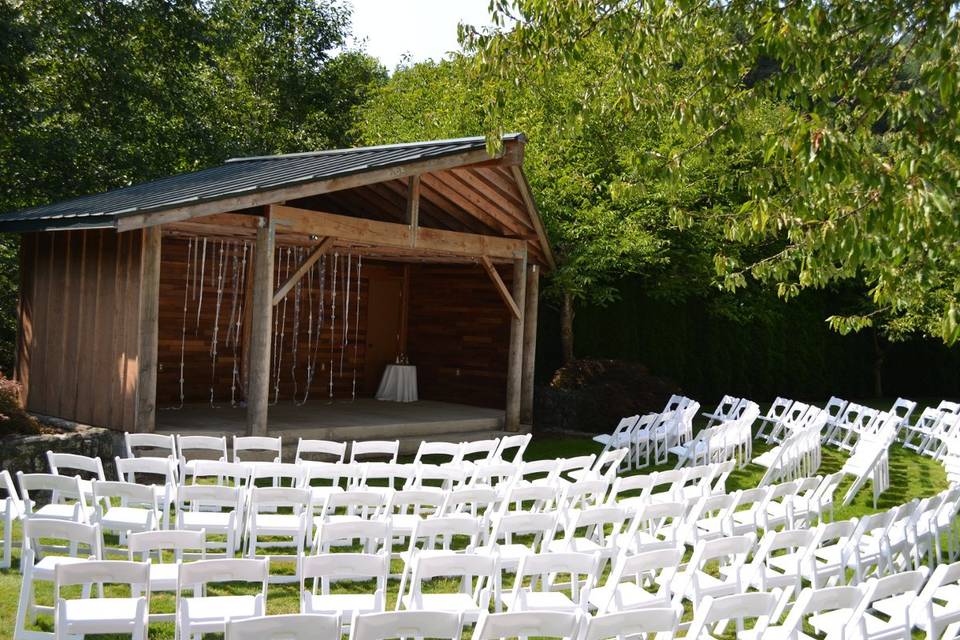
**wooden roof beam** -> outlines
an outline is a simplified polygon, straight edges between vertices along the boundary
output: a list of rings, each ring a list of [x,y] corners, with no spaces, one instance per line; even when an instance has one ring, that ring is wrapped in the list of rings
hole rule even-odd
[[[410,225],[385,222],[339,215],[273,204],[271,208],[271,217],[275,222],[278,232],[296,233],[332,237],[338,243],[342,241],[376,246],[406,248],[413,246],[415,235],[415,247],[425,253],[433,252],[476,257],[514,258],[518,255],[525,255],[526,244],[523,240],[419,227],[414,231]]]
[[[483,256],[481,259],[481,263],[494,285],[498,293],[515,318],[519,319],[521,316],[520,310],[510,290],[503,281],[489,257]]]
[[[323,255],[333,246],[334,238],[327,237],[322,239],[316,247],[303,261],[297,268],[277,290],[273,296],[272,303],[275,307],[319,259]]]

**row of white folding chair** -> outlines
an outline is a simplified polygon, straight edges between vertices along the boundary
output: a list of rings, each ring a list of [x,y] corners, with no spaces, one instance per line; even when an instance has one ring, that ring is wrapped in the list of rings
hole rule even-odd
[[[815,421],[790,433],[786,439],[754,458],[752,462],[766,469],[759,486],[773,483],[815,476],[822,462],[821,445],[821,430],[827,419],[827,413],[820,411]]]
[[[895,427],[898,434],[903,425],[909,424],[909,419],[916,406],[915,402],[898,397],[889,410],[884,412],[854,403],[848,403],[824,439],[824,443],[852,453],[859,439],[865,436],[875,435],[882,429],[887,428],[887,421],[891,418],[895,419]]]
[[[708,419],[707,428],[723,422],[728,422],[739,418],[749,405],[750,401],[745,398],[741,398],[728,395],[724,395],[715,409],[711,412],[704,412],[700,415]]]
[[[749,462],[752,449],[752,426],[759,414],[759,406],[749,400],[743,400],[736,405],[734,412],[735,417],[716,423],[701,430],[691,440],[672,448],[670,452],[678,457],[677,469],[689,464],[700,465],[735,460],[741,468]]]
[[[537,637],[570,640],[601,640],[650,634],[668,634],[677,627],[677,612],[668,608],[625,612],[596,616],[583,616],[576,612],[536,611],[493,613],[483,612],[472,632],[472,640]],[[354,617],[351,626],[350,640],[384,640],[407,637],[461,640],[465,623],[458,614],[441,611],[394,611],[392,612],[360,614]],[[335,635],[342,623],[339,615],[302,614],[273,615],[230,621],[226,628],[226,640],[308,640]]]
[[[654,452],[655,436],[659,434],[661,438],[669,439],[672,447],[692,435],[692,419],[700,405],[683,396],[672,395],[661,412],[624,417],[610,434],[601,434],[594,436],[593,440],[603,446],[602,455],[613,449],[628,449],[628,455],[623,458],[620,471],[626,471],[647,467]],[[675,429],[680,429],[683,433],[679,436],[672,435]]]
[[[779,420],[773,423],[770,433],[766,437],[767,442],[774,443],[780,443],[792,433],[804,429],[817,420],[823,412],[819,407],[802,402],[795,401],[782,414]]]
[[[957,439],[960,435],[960,404],[943,401],[935,408],[929,407],[924,409],[914,425],[908,425],[902,430],[903,436],[903,446],[920,454],[938,459],[942,458],[945,453],[947,443]]]
[[[665,411],[658,415],[646,431],[636,433],[639,448],[645,451],[645,455],[648,465],[651,455],[655,464],[663,464],[668,461],[671,449],[685,443],[693,437],[693,421],[700,407],[699,403],[688,398],[681,398],[674,409]]]

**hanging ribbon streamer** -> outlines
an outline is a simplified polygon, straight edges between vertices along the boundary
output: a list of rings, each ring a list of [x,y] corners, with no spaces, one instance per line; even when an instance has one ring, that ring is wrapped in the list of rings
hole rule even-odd
[[[186,331],[188,312],[188,303],[190,298],[191,286],[191,275],[194,270],[193,265],[195,250],[195,238],[190,238],[188,242],[188,247],[186,265],[186,275],[184,283],[184,293],[181,334],[181,342],[179,372],[179,401],[177,405],[172,407],[167,407],[168,409],[179,410],[183,408],[185,396],[184,392],[185,348]]]
[[[335,324],[336,318],[337,271],[338,267],[339,253],[334,254],[331,282],[331,329],[330,352],[329,389],[329,399],[331,404],[334,396],[334,385],[333,381],[334,361],[334,347],[336,336]]]
[[[296,281],[294,296],[294,314],[292,340],[292,347],[291,376],[293,388],[292,393],[292,400],[295,405],[298,391],[298,386],[296,373],[296,369],[298,362],[301,304],[302,286],[303,279],[302,277]],[[303,247],[296,247],[296,258],[295,263],[298,265],[302,263],[304,256]]]
[[[314,274],[318,265],[314,263],[307,272],[305,276],[307,280],[306,288],[307,292],[307,355],[305,377],[305,384],[306,386],[303,400],[299,401],[294,393],[293,401],[296,406],[302,406],[306,401],[309,395],[310,387],[313,377],[312,369],[313,365],[313,349],[314,317],[313,302]]]
[[[362,260],[362,255],[358,255],[356,275],[356,293],[355,316],[353,350],[352,373],[352,401],[356,399],[357,364],[358,360],[359,329],[360,313],[361,278]]]
[[[209,392],[209,403],[212,408],[215,408],[214,397],[214,393],[216,378],[216,368],[218,356],[219,325],[224,286],[224,280],[226,269],[226,241],[221,239],[219,251],[219,265],[216,271],[216,279],[215,283],[216,291],[216,295],[215,314],[210,348],[211,364],[211,372]],[[213,269],[211,272],[211,279],[213,279]]]
[[[233,365],[231,379],[231,406],[236,408],[239,404],[236,400],[236,390],[240,383],[240,369],[239,346],[242,340],[242,334],[244,307],[244,300],[240,292],[245,292],[246,270],[248,244],[245,240],[242,245],[242,256],[237,270],[238,276],[234,284],[234,300],[240,299],[237,303],[237,313],[235,319],[235,325],[231,322],[233,333],[232,347],[233,353]]]
[[[347,349],[349,336],[350,308],[351,275],[352,273],[352,253],[348,253],[347,260],[347,267],[345,275],[345,283],[343,299],[344,299],[343,333],[341,341],[340,364],[339,375],[343,377],[344,357]]]
[[[204,285],[203,281],[204,277],[207,248],[207,239],[203,237],[202,246],[202,253],[200,274],[199,281],[199,298],[197,307],[195,331],[195,336],[198,331],[199,327],[201,311],[203,299],[203,289]]]

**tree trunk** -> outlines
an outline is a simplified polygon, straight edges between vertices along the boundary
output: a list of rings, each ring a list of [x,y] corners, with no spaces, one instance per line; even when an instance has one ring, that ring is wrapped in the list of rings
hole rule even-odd
[[[873,369],[874,395],[878,398],[883,397],[883,377],[882,373],[884,361],[884,351],[881,344],[881,339],[876,330],[874,328],[873,333],[874,356]]]
[[[561,312],[561,326],[560,330],[562,351],[562,360],[564,365],[568,364],[574,360],[574,338],[573,327],[574,317],[573,298],[569,293],[564,292],[562,301]]]

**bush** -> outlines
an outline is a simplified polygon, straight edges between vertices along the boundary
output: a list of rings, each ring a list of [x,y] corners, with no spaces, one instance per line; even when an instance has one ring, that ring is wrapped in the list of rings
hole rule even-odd
[[[622,417],[660,411],[671,395],[682,391],[672,382],[654,375],[643,364],[607,359],[579,359],[557,370],[548,386],[539,387],[536,394],[534,422],[538,429],[555,429],[599,433],[609,433]]]
[[[0,372],[0,436],[17,435],[31,435],[41,433],[41,426],[39,422],[25,411],[21,402],[21,385],[14,380],[8,378]]]

